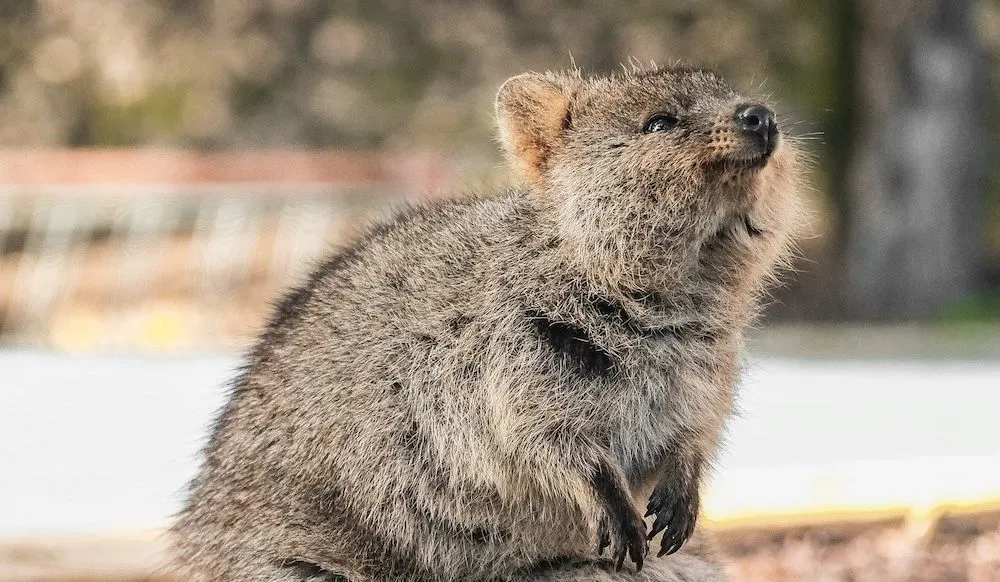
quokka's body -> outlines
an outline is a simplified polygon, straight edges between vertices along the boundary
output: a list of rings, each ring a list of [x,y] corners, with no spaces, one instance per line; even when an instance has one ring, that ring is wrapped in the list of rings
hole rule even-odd
[[[646,560],[646,536],[662,532],[659,553],[674,553],[692,533],[698,510],[698,485],[733,407],[743,333],[776,262],[785,256],[794,215],[795,156],[769,110],[736,94],[712,73],[678,67],[587,79],[577,74],[522,74],[503,85],[496,100],[501,140],[530,185],[496,195],[427,205],[399,214],[330,259],[281,302],[270,324],[251,353],[214,430],[188,503],[174,529],[180,570],[194,580],[701,580],[720,580],[721,572],[696,539],[675,556]],[[627,557],[643,570],[613,573]],[[649,529],[643,519],[646,507],[655,517]]]

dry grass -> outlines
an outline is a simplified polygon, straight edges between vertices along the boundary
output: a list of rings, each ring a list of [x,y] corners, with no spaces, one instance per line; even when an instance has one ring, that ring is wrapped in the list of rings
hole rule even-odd
[[[1000,582],[1000,509],[962,513],[944,514],[933,520],[915,520],[902,517],[871,521],[819,524],[800,526],[734,529],[717,531],[718,546],[728,558],[734,579],[747,582]]]

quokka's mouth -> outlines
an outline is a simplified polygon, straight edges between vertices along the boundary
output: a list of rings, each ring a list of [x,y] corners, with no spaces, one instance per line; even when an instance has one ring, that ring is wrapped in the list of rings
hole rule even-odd
[[[733,155],[727,156],[710,163],[710,166],[723,173],[729,172],[734,173],[755,172],[765,167],[771,159],[773,151],[760,151],[748,152],[743,155]]]
[[[726,165],[737,170],[758,170],[763,168],[768,164],[774,149],[766,149],[760,152],[755,152],[746,157],[738,158],[730,158],[726,160]]]
[[[774,149],[768,149],[763,153],[747,161],[748,166],[753,169],[758,169],[762,168],[767,165],[771,158]]]

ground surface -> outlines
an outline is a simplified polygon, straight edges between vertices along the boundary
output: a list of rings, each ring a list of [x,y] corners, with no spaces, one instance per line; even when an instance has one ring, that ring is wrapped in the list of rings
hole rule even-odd
[[[707,494],[706,509],[710,520],[900,506],[926,510],[941,502],[971,503],[1000,497],[1000,361],[854,361],[763,358],[751,361],[742,391],[740,416],[736,419]],[[0,352],[0,463],[5,477],[0,480],[0,540],[31,536],[137,531],[161,527],[180,506],[182,489],[194,473],[205,430],[222,401],[226,382],[238,361],[232,357],[148,358],[132,356],[73,357],[31,352]]]
[[[734,581],[748,582],[1000,582],[1000,510],[995,509],[943,516],[938,520],[923,523],[901,518],[890,518],[871,521],[855,520],[842,523],[793,527],[777,527],[722,531],[717,533],[718,542],[728,561]]]
[[[1000,499],[1000,359],[970,343],[971,352],[948,353],[949,359],[907,357],[894,339],[872,345],[829,345],[829,334],[762,341],[766,355],[751,360],[742,389],[741,408],[707,493],[705,523],[714,525],[741,581],[941,581],[1000,582],[1000,511],[934,521],[901,516],[928,515],[944,504],[983,506]],[[40,352],[0,351],[0,580],[97,579],[113,567],[116,579],[140,579],[161,556],[156,540],[136,533],[163,527],[180,505],[182,488],[195,470],[206,427],[223,400],[225,383],[239,361],[230,356],[157,358],[118,356],[73,357]],[[844,511],[869,511],[901,517],[865,525],[800,527],[733,528],[763,518],[801,519],[802,514],[842,515]]]
[[[1000,508],[945,516],[925,524],[898,517],[809,525],[730,528],[716,528],[714,535],[735,582],[1000,582]],[[115,538],[0,544],[0,580],[11,582],[140,582],[180,582],[157,572],[163,553],[162,537],[141,536],[132,540]]]

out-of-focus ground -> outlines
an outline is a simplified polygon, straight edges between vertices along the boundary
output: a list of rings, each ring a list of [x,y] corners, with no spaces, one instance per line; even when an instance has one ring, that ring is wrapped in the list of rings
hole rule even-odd
[[[913,520],[898,516],[874,519],[804,525],[789,524],[747,527],[711,527],[710,531],[734,581],[747,582],[939,582],[943,581],[994,582],[1000,579],[1000,509],[986,509],[979,511],[946,513],[931,521]],[[167,551],[164,538],[154,532],[135,536],[34,541],[0,544],[0,579],[7,581],[138,582],[181,582],[159,568]]]
[[[995,582],[1000,579],[1000,508],[968,512],[943,513],[935,519],[895,517],[800,526],[779,526],[720,530],[715,533],[719,547],[725,556],[734,579],[744,582],[850,581],[855,582],[939,582],[944,581]]]
[[[857,328],[811,335],[794,327],[759,331],[751,343],[754,353],[743,384],[741,409],[706,495],[704,525],[713,529],[738,581],[891,581],[1000,580],[1000,439],[996,439],[1000,400],[1000,362],[971,343],[941,362],[908,356],[900,346],[940,343],[948,328]],[[233,356],[69,356],[37,351],[0,351],[6,389],[0,392],[0,455],[5,467],[0,496],[0,580],[137,580],[155,574],[163,555],[163,540],[157,534],[180,504],[182,488],[195,469],[206,426],[222,400],[225,382],[238,362]],[[887,336],[891,341],[849,339]]]

